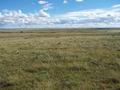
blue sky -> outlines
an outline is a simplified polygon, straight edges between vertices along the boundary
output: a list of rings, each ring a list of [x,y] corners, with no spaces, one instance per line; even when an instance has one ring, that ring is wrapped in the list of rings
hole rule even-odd
[[[77,27],[86,27],[84,26],[93,27],[118,27],[120,23],[120,0],[11,0],[0,0],[0,26],[1,28],[8,27],[6,28],[13,27],[11,28],[22,27],[52,27],[50,26],[57,27],[72,27],[70,26]]]

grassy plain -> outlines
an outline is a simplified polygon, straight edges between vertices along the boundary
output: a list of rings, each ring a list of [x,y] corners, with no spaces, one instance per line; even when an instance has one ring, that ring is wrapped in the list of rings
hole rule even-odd
[[[103,30],[87,29],[78,29],[74,30],[70,29],[71,30],[23,30],[21,31],[17,30],[9,31],[5,31],[1,30],[0,33],[0,90],[120,90],[120,30],[107,30],[101,29]]]

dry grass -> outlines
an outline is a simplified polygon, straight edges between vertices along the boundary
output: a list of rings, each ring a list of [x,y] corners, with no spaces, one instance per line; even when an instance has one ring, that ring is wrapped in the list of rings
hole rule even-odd
[[[69,30],[54,30],[48,31],[50,30],[36,31],[32,30],[30,31],[4,31],[6,32],[2,31],[0,33],[0,90],[120,90],[120,30]]]

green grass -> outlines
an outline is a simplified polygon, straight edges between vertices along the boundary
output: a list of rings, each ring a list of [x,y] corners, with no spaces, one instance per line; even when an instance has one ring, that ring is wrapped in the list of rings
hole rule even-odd
[[[88,30],[83,30],[47,30],[38,30],[34,31],[34,30],[26,31],[20,32],[22,31],[1,31],[0,34],[0,90],[120,90],[120,30]]]

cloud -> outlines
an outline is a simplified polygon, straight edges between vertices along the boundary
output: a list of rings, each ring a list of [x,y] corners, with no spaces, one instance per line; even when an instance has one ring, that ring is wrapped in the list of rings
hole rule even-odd
[[[43,4],[47,4],[49,2],[42,0],[38,1],[38,3],[42,5]]]
[[[113,9],[108,10],[110,9],[94,9],[81,11],[71,12],[65,14],[60,16],[60,18],[63,18],[64,19],[64,23],[65,22],[69,21],[67,22],[72,25],[77,24],[79,26],[82,24],[84,26],[90,25],[93,26],[105,25],[106,26],[112,26],[113,24],[115,25],[119,24],[120,26],[120,12],[116,11],[116,9],[112,8]]]
[[[35,25],[39,24],[40,25],[48,23],[46,22],[47,20],[48,17],[49,19],[49,14],[48,14],[42,10],[38,11],[40,12],[34,13],[30,13],[26,14],[24,13],[20,10],[16,11],[4,10],[0,12],[1,13],[0,20],[0,25],[5,25],[3,26],[10,25],[14,27],[15,26],[20,26],[24,25],[22,26],[29,25]]]
[[[82,2],[84,0],[76,0],[76,2]]]
[[[111,8],[101,9],[93,9],[85,10],[70,12],[59,15],[53,16],[55,17],[50,17],[50,16],[46,11],[42,9],[38,12],[34,13],[25,13],[20,10],[17,11],[13,10],[6,10],[0,11],[0,27],[12,26],[15,27],[15,26],[17,27],[21,26],[22,27],[120,27],[120,8],[112,7]]]
[[[68,0],[63,0],[64,5],[65,4],[68,3]],[[74,0],[77,2],[83,2],[85,0]]]
[[[68,0],[64,0],[63,2],[64,4],[68,3]]]
[[[49,15],[46,11],[52,8],[52,4],[47,1],[43,0],[39,0],[38,2],[41,6],[42,4],[42,9],[40,10],[38,14],[43,17],[50,17],[50,13]]]
[[[44,7],[41,9],[45,10],[48,10],[54,7],[52,5],[51,3],[48,3],[42,6]]]
[[[120,4],[117,4],[112,6],[114,7],[112,8],[116,8],[120,7]]]
[[[43,0],[38,1],[38,2],[41,6],[42,4],[42,10],[48,10],[52,8],[53,8],[52,3],[48,3],[50,2]]]
[[[39,15],[42,17],[50,17],[50,15],[43,10],[40,10]]]

